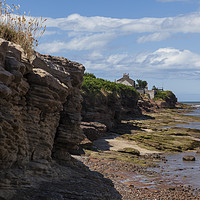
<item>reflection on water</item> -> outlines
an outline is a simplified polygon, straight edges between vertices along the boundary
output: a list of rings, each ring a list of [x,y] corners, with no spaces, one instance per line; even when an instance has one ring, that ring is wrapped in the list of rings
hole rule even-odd
[[[188,128],[193,129],[200,129],[200,122],[191,122],[188,124],[181,124],[173,126],[174,127]],[[170,127],[164,127],[167,128],[172,128]]]
[[[196,108],[198,109],[190,110],[193,111],[189,113],[185,113],[185,115],[188,115],[200,117],[200,107]]]
[[[192,102],[194,103],[188,102],[189,103],[184,103],[192,106],[196,109],[190,110],[193,112],[187,113],[185,114],[187,115],[191,115],[200,117],[200,102]]]
[[[165,156],[167,160],[167,162],[163,162],[161,163],[161,167],[156,169],[157,172],[161,174],[164,179],[166,179],[165,177],[167,177],[167,179],[185,185],[191,185],[196,188],[199,188],[200,186],[200,153],[192,152],[184,152],[186,153],[170,154]],[[183,156],[185,156],[186,155],[190,155],[195,156],[196,160],[194,161],[183,161]]]
[[[190,128],[193,129],[200,129],[200,122],[191,122],[187,124],[183,124],[175,125],[174,127]],[[188,115],[193,116],[200,117],[200,103],[194,103],[189,105],[193,105],[193,106],[198,108],[196,109],[190,110],[193,112],[186,113],[183,115]]]

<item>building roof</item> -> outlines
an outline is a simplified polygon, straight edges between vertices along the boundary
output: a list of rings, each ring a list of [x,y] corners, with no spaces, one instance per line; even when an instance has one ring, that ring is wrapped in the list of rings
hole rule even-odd
[[[122,78],[116,81],[118,83],[125,83],[123,84],[128,85],[127,82],[132,86],[135,86],[135,81],[129,78],[129,74],[124,73]]]

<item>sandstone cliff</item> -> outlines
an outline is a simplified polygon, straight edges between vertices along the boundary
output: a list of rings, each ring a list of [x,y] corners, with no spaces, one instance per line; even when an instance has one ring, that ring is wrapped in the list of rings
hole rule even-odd
[[[69,61],[68,59],[43,55],[36,53],[30,62],[21,47],[0,38],[0,199],[86,199],[120,199],[120,197],[109,180],[104,179],[100,174],[90,172],[88,169],[69,155],[68,151],[76,149],[84,136],[80,129],[81,109],[81,99],[80,90],[84,68],[81,64]]]
[[[106,125],[108,129],[110,129],[120,122],[124,117],[126,118],[129,116],[135,116],[141,114],[137,104],[139,94],[135,90],[134,88],[126,86],[121,84],[117,84],[112,82],[101,79],[96,78],[93,74],[86,74],[84,77],[84,82],[82,88],[83,103],[82,114],[83,121],[91,122],[98,122],[102,123]]]
[[[99,78],[96,78],[94,74],[86,73],[84,75],[84,81],[82,87],[82,94],[83,98],[82,107],[82,121],[81,127],[85,134],[90,141],[86,140],[82,143],[84,144],[87,142],[91,144],[90,142],[100,137],[105,134],[105,129],[109,130],[118,131],[115,129],[121,129],[120,126],[121,120],[125,119],[138,117],[147,112],[156,112],[163,108],[175,108],[177,100],[175,95],[170,91],[157,91],[154,100],[150,99],[148,95],[141,94],[137,93],[135,89],[131,87],[104,80]],[[106,128],[102,127],[106,126]]]

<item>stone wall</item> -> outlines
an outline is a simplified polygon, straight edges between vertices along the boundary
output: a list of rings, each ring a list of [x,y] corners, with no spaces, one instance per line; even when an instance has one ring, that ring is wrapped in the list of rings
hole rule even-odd
[[[137,89],[137,91],[141,94],[147,94],[151,100],[152,99],[155,97],[156,91],[155,90],[141,89]]]

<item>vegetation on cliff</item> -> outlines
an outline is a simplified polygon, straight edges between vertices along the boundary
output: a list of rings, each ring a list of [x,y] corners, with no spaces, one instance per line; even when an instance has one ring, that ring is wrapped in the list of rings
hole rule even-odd
[[[136,82],[137,80],[137,85],[138,89],[144,89],[147,85],[148,84],[147,81],[142,81],[144,80],[137,79]]]
[[[40,19],[28,16],[25,13],[22,15],[15,14],[19,11],[20,5],[16,6],[17,5],[12,4],[12,6],[8,5],[5,0],[0,2],[0,37],[11,42],[13,42],[20,45],[24,50],[27,54],[29,56],[31,56],[33,51],[34,47],[38,46],[38,42],[37,38],[42,36],[45,31],[46,26],[43,25],[46,20],[41,17]]]
[[[163,100],[167,102],[168,101],[171,99],[176,99],[176,97],[172,91],[161,91],[157,90],[155,95],[154,100]]]
[[[128,86],[122,84],[116,83],[99,78],[95,78],[97,77],[93,74],[89,73],[85,73],[84,76],[84,80],[82,86],[82,90],[83,94],[85,92],[89,95],[96,95],[103,92],[112,93],[112,94],[115,93],[119,94],[122,93],[126,93],[128,96],[128,94],[133,95],[136,97],[138,97],[139,93],[135,90],[135,88]]]
[[[82,103],[82,117],[83,121],[93,121],[102,123],[106,125],[108,129],[113,127],[120,122],[123,116],[131,115],[135,115],[139,113],[137,103],[139,97],[139,93],[132,87],[104,80],[100,78],[96,78],[93,74],[85,73],[81,91],[82,91],[83,102]]]

